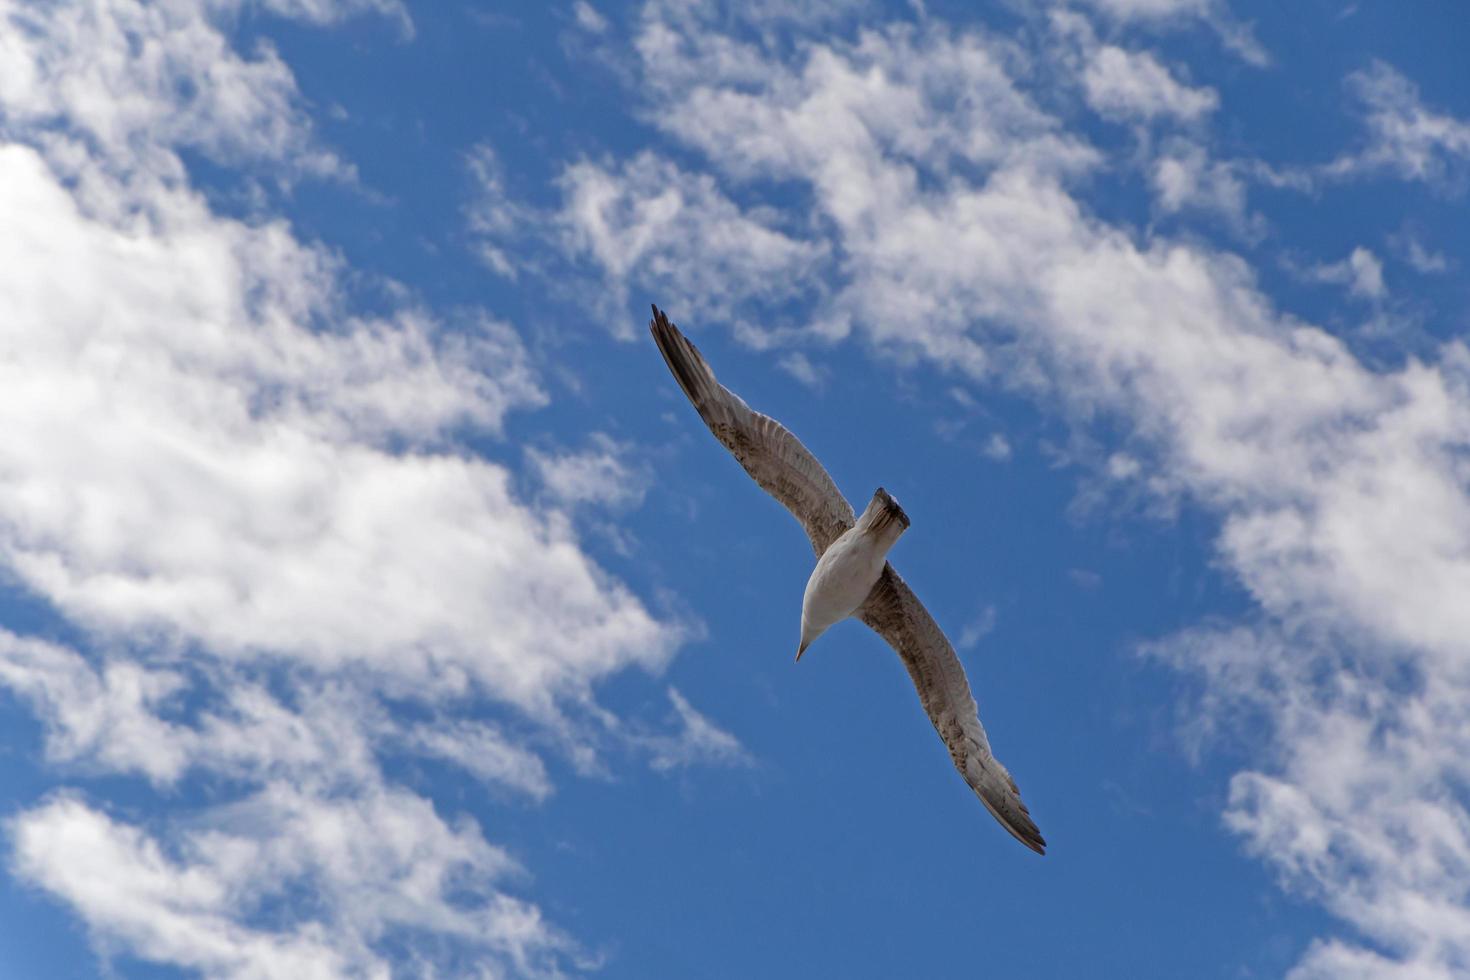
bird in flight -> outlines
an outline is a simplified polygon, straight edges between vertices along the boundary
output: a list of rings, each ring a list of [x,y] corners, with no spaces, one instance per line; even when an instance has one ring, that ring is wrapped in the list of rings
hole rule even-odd
[[[804,592],[797,660],[824,630],[853,615],[881,635],[897,652],[907,668],[928,717],[948,749],[956,769],[996,820],[1018,841],[1041,855],[1046,845],[1007,769],[992,755],[962,664],[938,624],[886,559],[887,552],[911,522],[892,495],[879,488],[861,515],[856,514],[817,458],[782,424],[751,409],[741,398],[720,384],[695,346],[654,305],[650,331],[672,374],[715,437],[731,451],[750,476],[793,514],[806,530],[818,559]]]

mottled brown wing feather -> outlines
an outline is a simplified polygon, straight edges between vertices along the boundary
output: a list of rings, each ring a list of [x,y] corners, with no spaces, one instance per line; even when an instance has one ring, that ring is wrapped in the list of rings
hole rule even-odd
[[[946,635],[889,563],[856,616],[885,639],[899,654],[909,672],[927,714],[948,749],[955,767],[988,810],[1015,839],[1039,854],[1045,854],[1045,842],[1022,800],[1014,780],[991,752],[963,667]]]
[[[820,556],[832,542],[855,523],[855,512],[818,460],[791,432],[773,419],[750,409],[742,399],[716,381],[715,375],[696,348],[655,305],[649,329],[669,369],[712,433],[725,445],[755,481],[789,510],[805,528],[816,554]]]

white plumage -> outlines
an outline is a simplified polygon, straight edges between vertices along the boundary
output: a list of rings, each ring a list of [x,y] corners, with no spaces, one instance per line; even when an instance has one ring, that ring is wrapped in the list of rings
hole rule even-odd
[[[821,554],[807,584],[803,598],[798,660],[807,647],[824,631],[857,611],[879,580],[890,548],[909,525],[909,519],[898,504],[883,488],[879,488],[856,524],[841,535]]]
[[[909,672],[927,715],[949,751],[953,764],[988,810],[1014,838],[1038,853],[1045,853],[1045,842],[1022,801],[1013,778],[992,754],[963,669],[949,641],[885,556],[910,522],[895,500],[880,487],[860,519],[812,453],[780,423],[751,409],[739,397],[718,383],[704,358],[656,306],[649,329],[672,373],[715,437],[728,448],[755,481],[791,511],[805,528],[818,558],[803,599],[801,630],[797,658],[827,627],[854,615],[881,635],[897,651]]]

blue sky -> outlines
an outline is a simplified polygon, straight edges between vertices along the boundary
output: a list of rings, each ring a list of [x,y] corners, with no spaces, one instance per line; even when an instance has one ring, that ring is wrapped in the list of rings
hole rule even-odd
[[[1470,601],[1470,349],[1466,349],[1470,95],[1463,83],[1470,24],[1457,4],[1084,0],[1050,3],[698,2],[401,5],[397,0],[101,0],[75,5],[0,0],[0,422],[0,829],[0,975],[22,977],[889,976],[1443,978],[1470,970]],[[953,771],[896,656],[859,623],[841,624],[792,665],[810,551],[798,525],[744,476],[685,402],[644,331],[651,301],[669,311],[732,389],[797,432],[856,502],[885,485],[914,521],[891,557],[959,648],[990,736],[1050,844],[1040,859],[1003,834]]]

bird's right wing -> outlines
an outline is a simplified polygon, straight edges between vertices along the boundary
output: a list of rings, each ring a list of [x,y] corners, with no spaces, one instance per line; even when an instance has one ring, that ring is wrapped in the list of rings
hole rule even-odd
[[[926,713],[948,749],[955,767],[993,816],[1020,842],[1040,854],[1045,854],[1045,842],[1022,800],[1014,780],[991,752],[963,667],[945,634],[890,563],[886,564],[880,579],[855,615],[878,633],[899,653],[916,687]]]
[[[788,430],[773,419],[751,409],[742,399],[716,381],[715,375],[697,349],[655,305],[649,328],[671,372],[712,433],[725,445],[755,481],[793,513],[805,529],[818,556],[838,537],[855,524],[855,512],[816,457]]]

